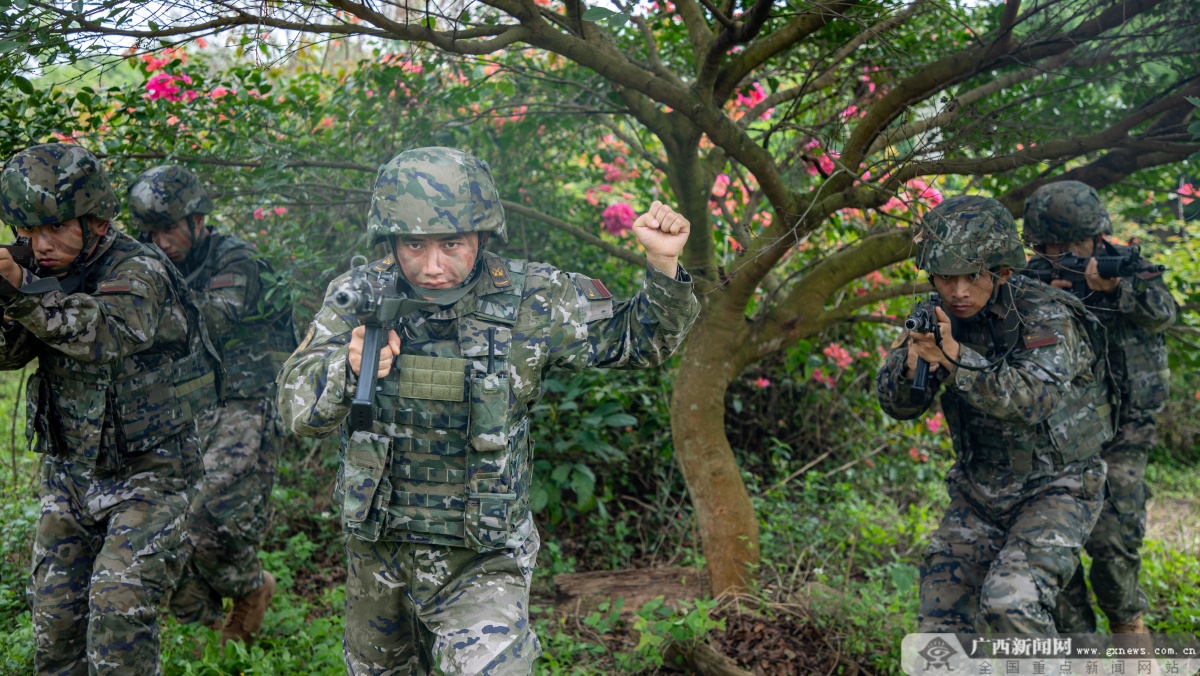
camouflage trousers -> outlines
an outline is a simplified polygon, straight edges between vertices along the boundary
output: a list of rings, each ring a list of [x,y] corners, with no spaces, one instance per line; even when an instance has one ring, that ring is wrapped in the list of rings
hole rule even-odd
[[[42,465],[41,503],[33,550],[31,579],[27,590],[36,642],[35,656],[39,673],[57,676],[95,674],[127,676],[160,673],[158,617],[160,605],[184,566],[180,556],[188,505],[201,483],[202,469],[196,436],[190,431],[170,439],[153,451],[123,459],[118,467],[88,467],[72,459],[48,456]]]
[[[534,662],[541,653],[540,644],[529,622],[528,602],[533,568],[540,542],[536,528],[518,549],[482,553],[458,547],[392,542],[368,542],[353,536],[347,536],[346,618],[343,647],[348,673],[358,676],[392,676],[439,673],[454,675],[531,675]]]
[[[1098,462],[1074,474],[1040,480],[1016,498],[988,499],[956,465],[946,479],[951,501],[926,552],[920,582],[919,631],[923,633],[964,632],[1053,635],[1055,628],[1051,613],[1060,590],[1066,586],[1078,564],[1078,553],[1101,510],[1104,478],[1103,463]]]
[[[222,619],[222,597],[239,599],[263,585],[263,569],[257,557],[257,549],[266,531],[270,496],[280,459],[282,431],[273,398],[233,400],[198,417],[205,476],[201,491],[191,506],[188,523],[187,564],[181,580],[170,601],[169,610],[182,622],[213,623]]]
[[[1092,559],[1090,576],[1097,603],[1112,624],[1132,622],[1149,609],[1148,601],[1138,582],[1141,564],[1139,551],[1145,534],[1147,489],[1144,479],[1148,455],[1157,444],[1157,433],[1153,419],[1125,423],[1102,453],[1108,465],[1107,494],[1102,512],[1085,546]],[[1079,566],[1070,582],[1059,598],[1054,617],[1058,631],[1065,633],[1088,633],[1096,631],[1096,618],[1085,581],[1083,567]]]

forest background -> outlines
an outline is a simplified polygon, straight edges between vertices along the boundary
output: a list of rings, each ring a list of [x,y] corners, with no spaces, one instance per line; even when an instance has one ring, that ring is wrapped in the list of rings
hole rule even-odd
[[[902,636],[915,628],[917,564],[945,500],[941,480],[953,457],[941,413],[904,423],[883,416],[871,395],[874,373],[912,303],[930,287],[912,265],[909,224],[945,196],[966,192],[996,196],[1019,216],[1023,198],[1044,182],[1071,177],[1100,187],[1123,242],[1137,241],[1159,263],[1185,312],[1169,333],[1174,387],[1148,477],[1154,494],[1143,578],[1156,631],[1195,631],[1200,622],[1197,494],[1200,487],[1200,297],[1195,102],[1200,93],[1200,6],[1193,0],[1007,2],[661,2],[593,7],[555,0],[443,5],[137,3],[61,4],[0,0],[0,156],[51,139],[79,143],[103,156],[120,192],[148,166],[182,162],[203,177],[217,203],[216,227],[252,240],[277,272],[269,304],[292,307],[302,330],[318,305],[326,284],[367,247],[364,217],[376,168],[402,149],[434,144],[465,148],[491,163],[508,215],[511,240],[500,252],[596,276],[622,297],[637,290],[645,261],[628,231],[633,216],[658,198],[677,205],[695,224],[683,264],[694,274],[704,311],[680,356],[656,372],[551,373],[535,418],[535,508],[544,543],[535,580],[534,619],[546,650],[543,673],[650,673],[678,668],[783,673],[894,673]],[[164,623],[164,661],[171,674],[341,673],[342,537],[329,495],[337,462],[336,446],[292,438],[272,497],[275,513],[262,557],[282,583],[259,643],[220,650],[207,630]],[[28,370],[0,375],[0,627],[0,673],[30,673],[33,640],[23,592],[36,506],[37,457],[26,451],[22,389]],[[555,596],[555,575],[668,567],[703,570],[696,600],[624,608],[622,603],[574,607]]]

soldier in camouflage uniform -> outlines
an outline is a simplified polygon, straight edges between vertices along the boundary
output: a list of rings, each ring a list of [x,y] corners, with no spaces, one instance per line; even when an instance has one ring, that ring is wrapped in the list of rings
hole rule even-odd
[[[95,156],[77,145],[53,144],[32,147],[10,158],[0,174],[3,219],[18,235],[32,238],[35,262],[31,270],[16,265],[8,251],[0,251],[0,302],[5,316],[0,328],[0,369],[17,369],[36,359],[37,371],[27,384],[27,435],[45,457],[28,595],[36,641],[36,661],[41,674],[153,674],[159,672],[158,608],[180,574],[187,508],[204,475],[192,411],[211,394],[216,377],[210,366],[197,310],[187,302],[183,283],[165,258],[110,226],[121,209],[108,178]]]
[[[373,240],[391,245],[392,255],[333,280],[307,336],[280,374],[279,406],[286,424],[299,434],[321,438],[340,430],[343,451],[336,492],[347,537],[345,660],[349,673],[529,674],[541,649],[529,621],[528,593],[539,542],[529,505],[531,470],[530,412],[542,394],[543,376],[552,365],[578,371],[590,367],[642,368],[660,365],[679,345],[699,311],[688,275],[676,262],[689,233],[688,221],[657,201],[633,226],[650,262],[642,290],[631,300],[616,304],[602,282],[546,265],[504,258],[483,249],[490,236],[506,241],[505,216],[487,165],[468,154],[445,148],[424,148],[402,153],[382,168],[375,185],[368,224]],[[365,430],[355,431],[346,420],[362,358],[364,329],[353,314],[334,305],[339,291],[360,277],[425,301],[425,307],[403,317],[380,352],[379,387]]]
[[[932,538],[921,569],[919,623],[921,632],[985,632],[1046,635],[1055,632],[1051,613],[1057,595],[1073,575],[1079,550],[1100,513],[1105,468],[1098,451],[1112,433],[1110,392],[1103,365],[1088,343],[1101,329],[1072,295],[1011,273],[1025,264],[1024,252],[1011,215],[995,199],[959,195],[940,204],[922,219],[916,259],[942,297],[937,313],[941,344],[935,334],[911,333],[891,349],[877,378],[877,394],[885,412],[898,419],[915,419],[933,403],[937,390],[944,385],[941,401],[958,459],[946,479],[951,502]],[[918,393],[912,388],[918,356],[930,365],[928,388]]]
[[[1166,401],[1169,378],[1164,332],[1176,318],[1176,304],[1158,272],[1104,280],[1098,273],[1097,262],[1093,259],[1085,276],[1088,288],[1084,303],[1107,328],[1109,366],[1122,394],[1117,434],[1102,452],[1108,468],[1105,506],[1086,546],[1093,559],[1090,575],[1098,604],[1107,616],[1113,633],[1145,633],[1142,615],[1148,608],[1148,600],[1139,587],[1140,549],[1145,531],[1147,489],[1143,478],[1149,452],[1158,444],[1154,416],[1161,411]],[[1025,203],[1024,236],[1038,254],[1029,263],[1030,269],[1051,270],[1058,256],[1070,252],[1080,257],[1127,255],[1129,249],[1109,243],[1104,237],[1112,232],[1109,216],[1094,189],[1077,181],[1061,181],[1040,187]],[[1097,628],[1081,566],[1056,606],[1055,617],[1059,631],[1073,633],[1094,632]],[[1051,284],[1070,289],[1071,283],[1055,279]]]
[[[197,176],[180,166],[159,166],[142,173],[128,189],[131,219],[144,238],[158,245],[186,277],[193,298],[200,306],[210,338],[219,346],[225,371],[225,405],[209,409],[198,418],[206,480],[192,507],[188,526],[191,555],[183,580],[171,599],[170,610],[183,622],[201,622],[215,629],[222,626],[222,597],[234,599],[233,610],[221,629],[223,642],[233,639],[248,641],[260,630],[265,610],[276,588],[273,576],[261,568],[256,549],[266,531],[269,500],[279,460],[282,428],[274,402],[274,379],[295,343],[290,310],[273,309],[264,299],[272,271],[248,242],[205,226],[205,216],[214,208]]]

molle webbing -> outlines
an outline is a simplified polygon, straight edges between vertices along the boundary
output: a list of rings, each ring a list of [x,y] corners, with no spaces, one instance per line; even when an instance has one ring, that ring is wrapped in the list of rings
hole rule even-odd
[[[400,355],[400,369],[398,395],[403,398],[435,400],[454,402],[461,402],[465,400],[465,387],[469,361],[461,358],[449,358],[412,355]]]

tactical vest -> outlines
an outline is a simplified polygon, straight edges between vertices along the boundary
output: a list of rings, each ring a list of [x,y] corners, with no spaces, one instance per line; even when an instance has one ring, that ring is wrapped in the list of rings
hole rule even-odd
[[[1112,376],[1120,392],[1120,423],[1147,418],[1161,412],[1168,398],[1170,374],[1164,333],[1150,333],[1139,327],[1126,316],[1116,311],[1116,304],[1105,294],[1096,293],[1083,300],[1085,304],[1095,315],[1106,329],[1108,346],[1108,360]],[[1105,241],[1103,255],[1123,255],[1128,248],[1115,245]],[[1029,262],[1030,269],[1050,269],[1051,263],[1039,255]],[[1135,292],[1140,291],[1145,280],[1132,278]]]
[[[77,361],[45,344],[38,351],[38,370],[27,385],[27,436],[36,451],[53,454],[94,466],[102,454],[119,465],[124,457],[149,451],[191,426],[194,416],[218,398],[221,375],[216,355],[204,332],[198,309],[188,298],[183,280],[166,256],[118,232],[109,250],[91,264],[79,292],[94,295],[129,292],[128,286],[109,280],[124,262],[138,256],[153,257],[164,265],[171,279],[172,304],[182,306],[186,319],[186,342],[159,344],[121,360],[102,364]]]
[[[449,309],[434,314],[414,313],[402,323],[402,353],[388,377],[379,382],[376,398],[376,420],[370,432],[343,433],[343,464],[339,487],[343,498],[343,525],[347,531],[364,540],[386,539],[468,547],[478,551],[502,549],[527,513],[532,461],[528,412],[514,395],[508,357],[525,284],[525,261],[504,259],[485,251],[480,277],[467,295]],[[369,266],[369,274],[394,284],[395,265],[390,257]]]
[[[1077,376],[1047,419],[1031,428],[992,417],[969,404],[951,388],[942,395],[942,405],[960,462],[968,469],[981,466],[1008,468],[1014,475],[1023,476],[1038,473],[1053,473],[1069,464],[1094,456],[1113,435],[1115,411],[1113,392],[1103,357],[1104,336],[1102,327],[1073,296],[1034,281],[1013,277],[1009,284],[1017,317],[1029,316],[1038,306],[1055,301],[1068,306],[1084,327],[1097,358],[1092,373]],[[955,339],[992,359],[1006,353],[1007,345],[996,345],[985,320],[959,322],[956,328]],[[1016,350],[1008,357],[1030,348],[1024,342],[1026,337],[1017,327],[1018,334],[1006,336],[1017,341]],[[988,321],[998,321],[990,315]]]
[[[248,312],[229,335],[210,336],[218,347],[225,372],[225,396],[234,399],[247,399],[273,396],[275,380],[284,363],[296,346],[296,342],[290,309],[280,311],[272,310],[264,298],[258,308],[250,308]],[[257,256],[257,252],[248,242],[210,230],[205,258],[187,278],[188,288],[196,290],[217,290],[247,284],[232,274],[218,274],[223,267],[238,260],[251,260],[261,272],[271,272],[270,266]]]

